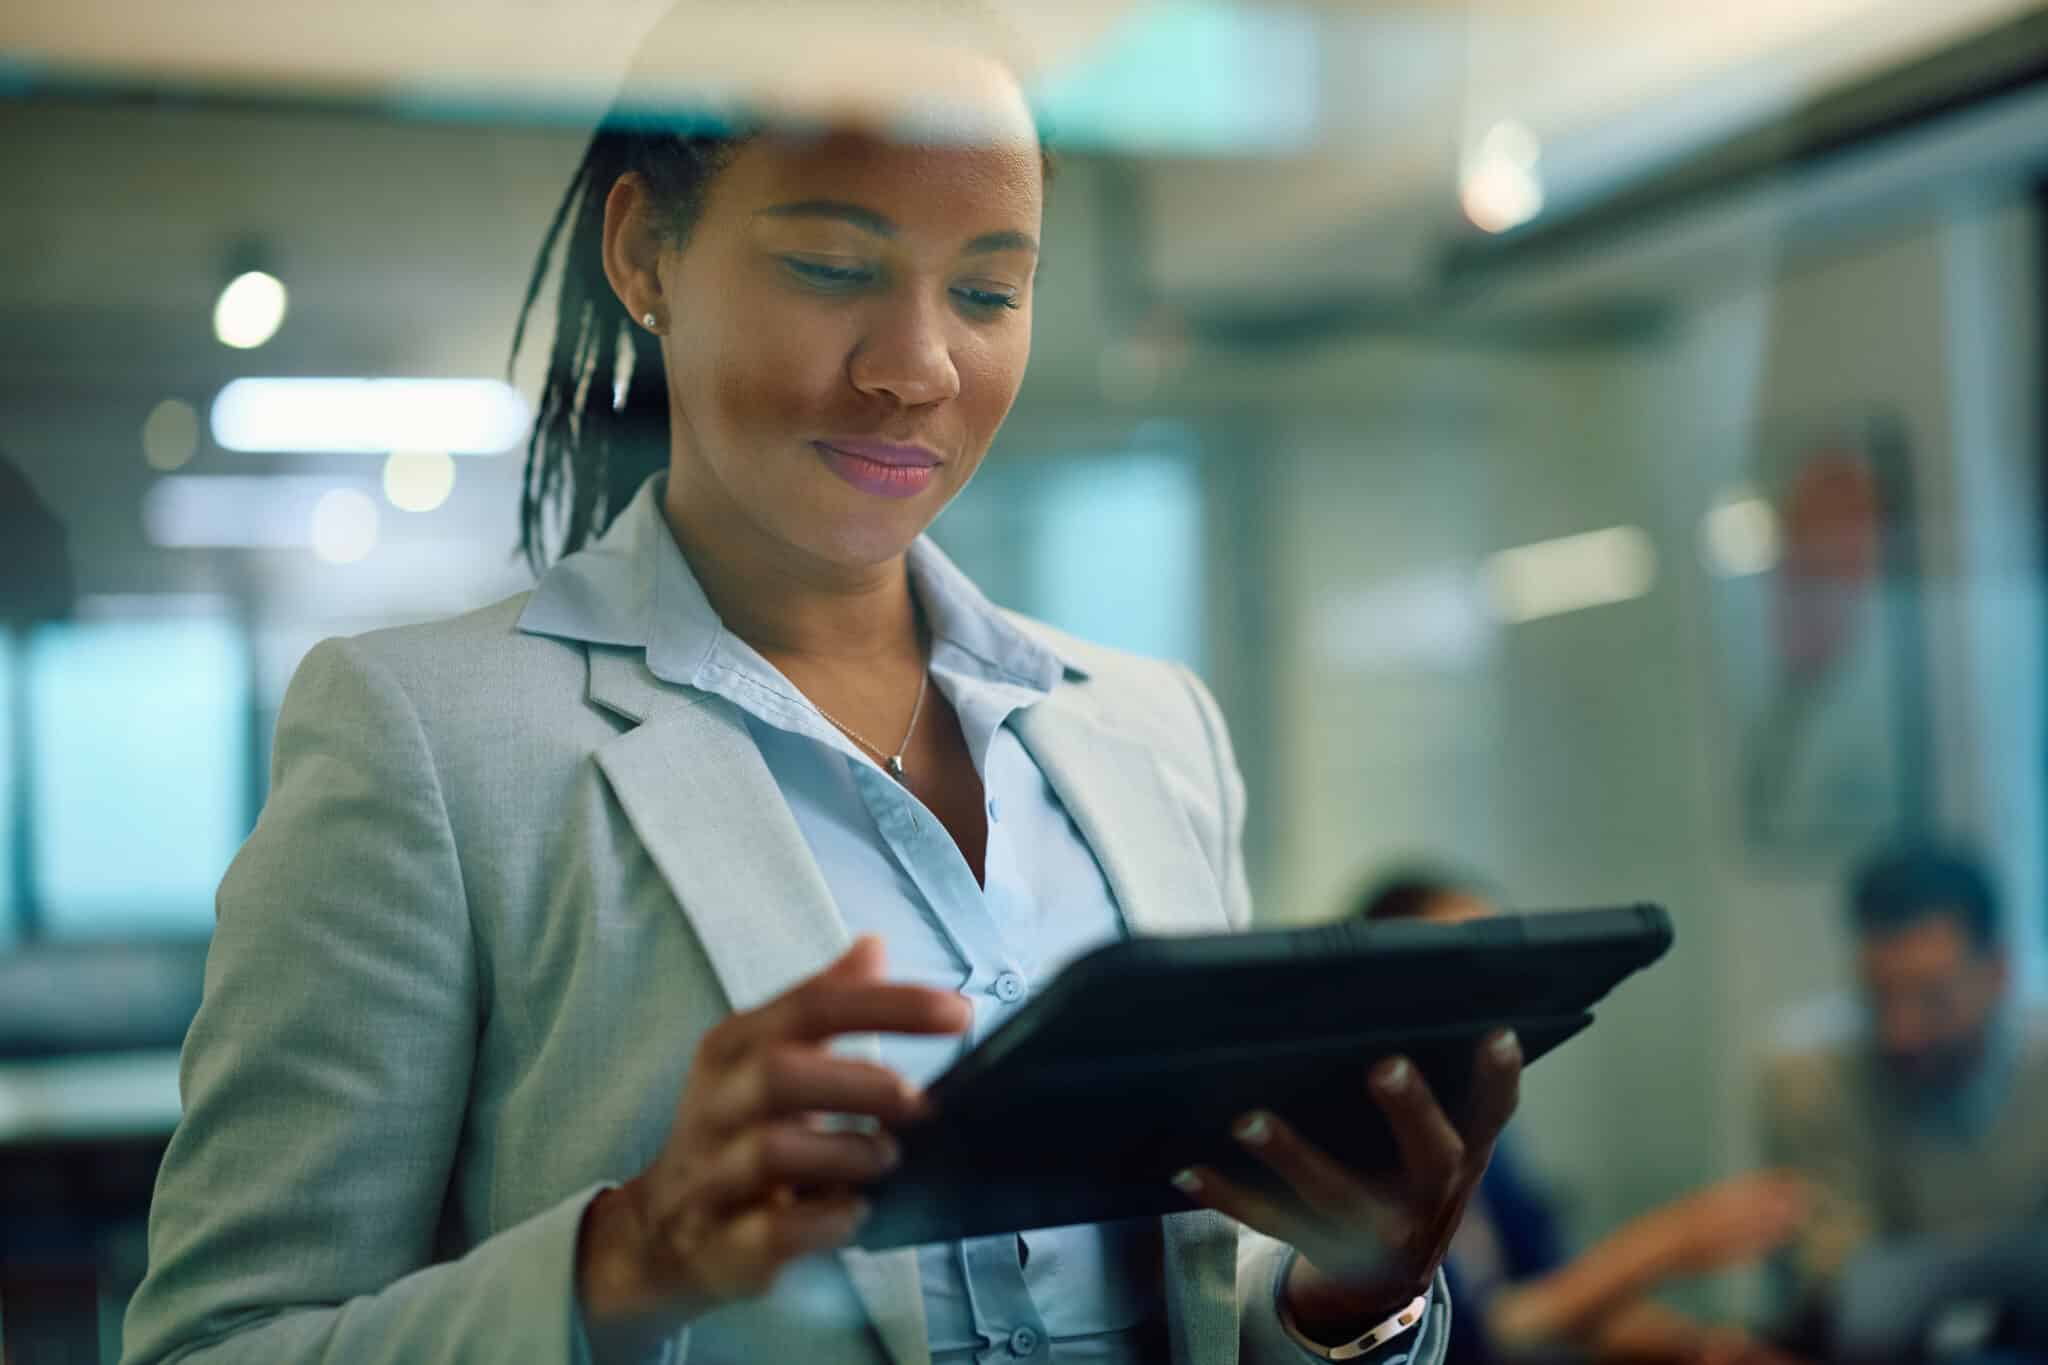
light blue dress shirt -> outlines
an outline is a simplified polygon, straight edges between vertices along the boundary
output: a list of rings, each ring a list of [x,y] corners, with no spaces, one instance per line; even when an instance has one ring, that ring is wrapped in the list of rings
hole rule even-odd
[[[974,1006],[974,1024],[966,1039],[883,1037],[883,1061],[919,1084],[930,1083],[965,1048],[991,1033],[1068,961],[1126,932],[1112,893],[1090,849],[1007,720],[1049,694],[1065,667],[1054,653],[1013,626],[928,541],[919,541],[908,558],[912,584],[931,632],[931,682],[953,706],[984,787],[988,833],[983,882],[979,882],[941,821],[817,711],[771,664],[721,625],[691,576],[687,613],[692,653],[704,649],[698,681],[739,707],[853,934],[876,933],[886,941],[889,978],[960,993]],[[1134,1365],[1153,1359],[1163,1339],[1158,1228],[1153,1220],[1032,1231],[922,1247],[918,1253],[934,1364],[1003,1361]]]

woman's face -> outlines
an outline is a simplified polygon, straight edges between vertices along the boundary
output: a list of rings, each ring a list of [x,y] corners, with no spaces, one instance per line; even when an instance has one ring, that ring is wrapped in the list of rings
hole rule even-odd
[[[713,182],[687,242],[660,252],[659,267],[673,429],[671,508],[701,529],[718,517],[721,535],[749,534],[820,568],[866,568],[899,556],[972,477],[1015,398],[1028,362],[1044,182],[1040,152],[1021,96],[1009,74],[990,64],[986,102],[1001,118],[1002,138],[917,147],[848,132],[809,140],[766,134],[748,142]]]

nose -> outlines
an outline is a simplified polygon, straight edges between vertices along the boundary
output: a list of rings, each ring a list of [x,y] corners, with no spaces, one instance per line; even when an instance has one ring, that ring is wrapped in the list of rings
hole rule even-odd
[[[849,356],[849,379],[861,392],[890,398],[906,407],[923,407],[955,397],[960,393],[960,374],[954,362],[945,317],[929,304],[907,298],[891,301]]]

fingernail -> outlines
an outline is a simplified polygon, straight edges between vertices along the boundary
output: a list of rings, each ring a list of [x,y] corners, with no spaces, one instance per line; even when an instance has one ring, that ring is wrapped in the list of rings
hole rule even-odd
[[[1396,1058],[1383,1067],[1378,1078],[1378,1083],[1381,1089],[1390,1094],[1397,1094],[1408,1088],[1411,1078],[1411,1066],[1405,1059]]]
[[[893,1170],[900,1164],[901,1156],[900,1145],[893,1139],[884,1137],[882,1144],[882,1161],[884,1170]]]
[[[1271,1125],[1269,1116],[1262,1111],[1256,1111],[1241,1118],[1233,1128],[1233,1135],[1248,1146],[1258,1147],[1265,1145],[1271,1136]]]
[[[1197,1195],[1202,1187],[1202,1181],[1193,1169],[1185,1169],[1172,1176],[1172,1184],[1186,1195]]]
[[[1490,1046],[1491,1052],[1495,1060],[1503,1064],[1513,1063],[1520,1055],[1520,1046],[1518,1036],[1513,1029],[1505,1030],[1495,1037]]]

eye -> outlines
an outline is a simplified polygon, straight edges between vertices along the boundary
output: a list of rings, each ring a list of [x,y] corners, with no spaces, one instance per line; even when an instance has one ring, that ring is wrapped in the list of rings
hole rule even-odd
[[[951,291],[970,311],[991,315],[1007,310],[1015,310],[1021,307],[1021,296],[1014,292],[961,286]]]
[[[837,264],[785,255],[782,259],[783,267],[801,282],[817,290],[830,293],[852,292],[873,283],[877,276],[876,270],[865,266]]]

